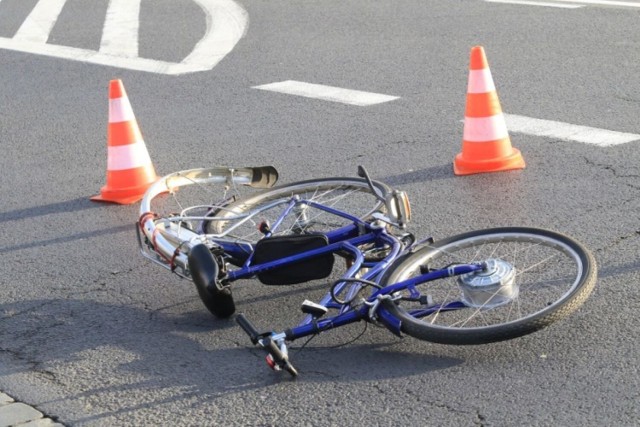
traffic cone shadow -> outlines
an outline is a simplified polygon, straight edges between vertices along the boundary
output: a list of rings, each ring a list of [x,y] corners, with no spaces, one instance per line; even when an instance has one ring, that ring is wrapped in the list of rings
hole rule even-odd
[[[145,192],[158,178],[141,134],[128,98],[121,80],[111,80],[109,87],[109,119],[107,135],[107,141],[108,157],[107,164],[106,185],[102,187],[99,195],[93,196],[91,200],[117,203],[122,204],[130,204],[141,200]]]
[[[469,74],[464,124],[462,151],[454,158],[454,174],[459,175],[464,175],[487,172],[493,172],[525,168],[525,163],[520,151],[512,147],[505,120],[485,54],[483,47],[476,46],[471,49]]]

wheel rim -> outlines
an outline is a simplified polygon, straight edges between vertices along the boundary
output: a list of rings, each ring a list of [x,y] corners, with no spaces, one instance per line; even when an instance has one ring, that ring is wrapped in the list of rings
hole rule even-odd
[[[500,232],[491,234],[470,236],[465,239],[438,244],[393,273],[388,279],[388,283],[398,282],[419,274],[421,265],[427,264],[432,268],[441,268],[453,263],[481,262],[492,259],[510,266],[513,277],[505,280],[503,286],[490,287],[492,294],[479,297],[470,292],[468,284],[473,281],[471,277],[461,277],[438,280],[421,285],[405,294],[406,300],[401,302],[401,307],[413,316],[432,327],[456,330],[481,330],[528,321],[545,313],[557,310],[559,306],[571,299],[585,279],[585,265],[580,253],[570,245],[553,237],[535,234]],[[422,302],[429,300],[430,309],[413,301],[419,294],[424,295]]]

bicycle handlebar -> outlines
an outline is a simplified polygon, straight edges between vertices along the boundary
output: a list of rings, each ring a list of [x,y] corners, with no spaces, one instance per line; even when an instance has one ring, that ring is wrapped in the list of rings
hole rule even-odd
[[[284,369],[294,377],[298,376],[298,372],[289,361],[284,344],[282,339],[282,350],[279,346],[277,341],[267,334],[259,332],[251,322],[242,314],[238,314],[236,317],[236,321],[249,337],[254,345],[259,345],[266,350],[268,354],[267,358],[267,362],[272,369],[277,370]]]
[[[236,321],[241,328],[245,331],[250,338],[253,344],[258,344],[259,338],[261,334],[246,317],[242,314],[238,314],[236,317]]]

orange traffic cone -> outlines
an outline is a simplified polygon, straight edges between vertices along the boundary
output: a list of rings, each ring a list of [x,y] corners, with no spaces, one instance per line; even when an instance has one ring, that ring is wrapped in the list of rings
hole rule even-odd
[[[471,50],[469,75],[463,136],[462,152],[455,157],[454,164],[454,174],[463,175],[487,172],[492,172],[525,168],[525,163],[519,150],[512,147],[505,121],[483,47],[475,46]]]
[[[108,153],[106,185],[101,188],[101,194],[90,198],[90,200],[112,202],[122,204],[130,204],[141,200],[147,188],[157,180],[156,174],[123,85],[120,80],[111,80],[109,87],[109,120],[107,136]]]

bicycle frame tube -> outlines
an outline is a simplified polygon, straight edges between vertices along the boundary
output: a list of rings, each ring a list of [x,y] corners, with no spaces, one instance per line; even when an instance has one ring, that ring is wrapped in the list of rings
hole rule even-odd
[[[343,250],[347,250],[351,252],[350,248],[355,246],[374,242],[383,231],[375,229],[364,235],[352,238],[348,240],[335,242],[324,247],[303,252],[264,263],[253,265],[246,265],[240,269],[228,272],[228,280],[233,281],[249,277],[267,270],[288,265],[296,262],[305,260],[328,253],[334,253]]]
[[[324,319],[306,321],[296,327],[290,329],[285,332],[287,339],[291,341],[304,337],[369,318],[370,306],[376,303],[378,296],[389,295],[402,290],[414,288],[416,285],[443,278],[470,273],[484,269],[483,264],[463,264],[429,272],[407,280],[388,286],[373,293],[367,300],[369,304],[364,304],[357,309],[350,309],[335,316]],[[379,321],[396,335],[400,335],[400,320],[391,314],[380,304],[376,311]],[[419,316],[425,316],[438,310],[454,310],[467,307],[462,303],[456,302],[443,307],[439,306],[429,307],[418,312]]]
[[[212,236],[212,240],[217,244],[224,249],[224,252],[234,258],[241,260],[244,264],[249,256],[253,253],[254,245],[248,242],[241,241],[230,239],[224,239]],[[327,237],[330,244],[345,241],[354,237],[357,237],[362,231],[362,227],[352,224],[328,232],[324,234]]]
[[[391,251],[384,259],[370,266],[370,270],[363,275],[360,279],[367,280],[373,280],[389,266],[396,258],[401,250],[401,246],[397,239],[390,236],[386,233],[381,232],[378,237],[386,243],[391,244]],[[352,285],[347,293],[346,300],[350,300],[362,287],[361,283],[351,283],[344,281],[336,283],[334,291],[334,295],[340,295],[349,284]],[[356,255],[356,260],[353,265],[345,274],[342,278],[353,278],[358,271],[363,267],[364,262],[364,258],[361,252],[355,247],[350,248]],[[320,304],[326,307],[339,308],[343,313],[350,308],[346,305],[340,305],[334,301],[330,293],[328,293],[321,299]],[[300,324],[302,325],[310,323],[314,320],[308,315]]]
[[[375,292],[371,297],[372,301],[379,295],[388,295],[402,290],[409,289],[415,292],[415,286],[427,282],[448,277],[456,276],[482,270],[486,267],[481,263],[477,263],[473,264],[462,264],[428,272],[415,277],[388,286]]]
[[[257,210],[245,215],[241,222],[242,223],[257,215],[264,210],[270,209],[281,204],[287,204],[283,211],[279,216],[275,223],[271,225],[271,232],[267,233],[266,238],[278,229],[282,222],[291,212],[297,205],[306,205],[329,213],[336,216],[344,218],[353,223],[324,233],[330,244],[342,242],[355,237],[364,232],[375,229],[375,228],[356,217],[347,213],[304,199],[291,199],[289,200],[279,200],[265,206],[263,209]],[[231,240],[218,240],[219,236],[224,236],[241,224],[235,224],[222,234],[212,236],[213,240],[220,244],[227,253],[233,257],[240,259],[246,258],[243,267],[249,269],[253,255],[253,245],[247,242],[235,242]],[[331,251],[319,252],[310,255],[310,257],[316,256]],[[268,268],[276,267],[281,265],[268,266]],[[296,261],[309,258],[306,257],[295,260]],[[243,274],[240,278],[248,276]],[[293,262],[294,260],[289,260],[286,262]],[[257,273],[264,270],[254,272]]]

